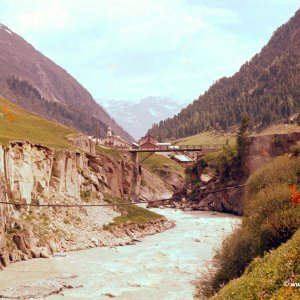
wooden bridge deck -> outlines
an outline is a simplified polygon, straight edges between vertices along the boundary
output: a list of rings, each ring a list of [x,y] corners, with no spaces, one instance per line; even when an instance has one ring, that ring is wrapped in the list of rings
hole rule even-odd
[[[171,146],[158,146],[154,147],[138,148],[131,148],[130,147],[129,152],[133,153],[144,152],[183,152],[201,151],[205,150],[210,151],[222,149],[221,148],[225,145],[221,144],[214,144],[212,145],[183,145],[179,146],[175,145]]]

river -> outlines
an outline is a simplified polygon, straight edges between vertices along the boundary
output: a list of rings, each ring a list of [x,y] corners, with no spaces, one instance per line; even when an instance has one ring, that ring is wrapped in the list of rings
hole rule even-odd
[[[80,287],[63,291],[64,296],[56,295],[50,296],[46,299],[103,299],[142,300],[146,299],[161,300],[192,300],[195,289],[193,282],[204,272],[211,260],[214,250],[225,236],[230,233],[235,225],[239,223],[240,219],[231,215],[212,212],[183,212],[178,210],[164,209],[154,209],[152,210],[164,215],[168,218],[176,221],[176,227],[159,234],[144,238],[142,242],[135,245],[131,245],[114,248],[97,248],[67,253],[65,257],[61,256],[55,256],[49,259],[36,259],[9,265],[5,270],[0,272],[0,290],[10,287],[14,287],[46,278],[51,278],[59,275],[73,274],[79,276],[73,281]]]

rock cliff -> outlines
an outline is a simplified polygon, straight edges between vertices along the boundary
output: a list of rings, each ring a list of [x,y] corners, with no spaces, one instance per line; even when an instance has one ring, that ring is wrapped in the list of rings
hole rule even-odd
[[[18,205],[23,203],[39,205],[52,204],[65,205],[88,204],[105,204],[105,195],[112,195],[128,200],[139,197],[146,199],[157,197],[164,197],[172,193],[161,182],[148,172],[142,172],[142,177],[138,174],[135,166],[128,156],[124,155],[118,159],[102,152],[90,153],[82,151],[54,150],[41,145],[34,145],[28,142],[17,141],[10,143],[8,147],[0,146],[0,201],[16,203],[8,205],[0,204],[0,269],[5,266],[11,261],[21,260],[33,257],[45,257],[56,251],[74,250],[106,245],[117,245],[131,242],[132,238],[121,230],[113,232],[104,229],[105,225],[112,222],[114,218],[120,214],[113,206],[88,208],[80,207],[26,207]],[[172,222],[163,219],[151,223],[144,231],[139,230],[139,226],[128,225],[129,230],[137,237],[161,231],[172,226]]]
[[[221,183],[220,176],[212,169],[208,167],[204,170],[200,163],[196,168],[197,183],[192,186],[191,184],[187,185],[173,196],[178,199],[163,202],[156,202],[148,205],[151,207],[164,207],[177,208],[187,210],[210,210],[241,215],[243,214],[243,188],[227,189],[226,188],[245,184],[249,176],[256,170],[272,160],[275,157],[289,152],[292,145],[300,144],[300,133],[296,132],[288,134],[280,134],[260,136],[255,136],[249,137],[245,157],[243,158],[240,177],[225,183]],[[217,190],[222,190],[217,193],[208,193]]]
[[[292,145],[299,143],[300,139],[300,132],[293,132],[288,134],[279,134],[259,136],[254,136],[249,138],[249,143],[244,163],[245,170],[244,170],[246,177],[247,177],[256,170],[272,160],[275,157],[289,152]]]

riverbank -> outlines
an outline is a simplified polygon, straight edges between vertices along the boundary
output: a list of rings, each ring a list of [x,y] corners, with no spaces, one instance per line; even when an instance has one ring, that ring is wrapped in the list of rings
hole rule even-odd
[[[122,247],[104,247],[66,253],[62,256],[54,256],[47,260],[37,259],[10,265],[0,273],[1,293],[7,288],[13,288],[14,292],[21,285],[31,286],[31,293],[42,280],[51,280],[47,283],[58,281],[57,286],[75,287],[61,291],[65,296],[58,294],[50,296],[46,299],[95,299],[106,300],[113,297],[119,299],[144,300],[153,298],[171,300],[193,299],[195,287],[193,283],[196,278],[201,275],[211,262],[214,249],[220,245],[222,239],[231,232],[240,219],[234,216],[212,212],[183,212],[178,210],[164,209],[151,210],[162,215],[173,222],[176,222],[176,226],[161,233],[145,237],[142,242],[135,245],[126,245]],[[75,276],[67,279],[71,275]]]
[[[112,217],[118,218],[119,213],[109,209],[90,208],[86,209],[80,208],[69,211],[67,222],[64,211],[56,212],[51,212],[51,208],[47,213],[47,220],[52,220],[51,224],[45,224],[39,217],[45,217],[45,213],[41,212],[41,216],[35,211],[35,219],[21,221],[25,218],[18,217],[19,221],[14,223],[14,227],[18,227],[19,231],[13,230],[9,233],[11,239],[15,245],[12,250],[8,247],[7,251],[1,253],[0,258],[0,270],[15,262],[28,260],[34,258],[48,258],[58,252],[66,252],[75,251],[99,247],[111,247],[128,245],[133,244],[146,236],[162,232],[175,226],[175,223],[157,214],[153,213],[152,220],[139,224],[128,221],[120,224],[108,223],[109,220],[114,220]],[[140,207],[136,207],[135,211],[141,215],[144,212],[151,213]],[[36,242],[35,234],[39,233],[39,240],[43,242],[43,246]],[[76,222],[79,218],[81,222]],[[151,218],[147,215],[150,220]]]

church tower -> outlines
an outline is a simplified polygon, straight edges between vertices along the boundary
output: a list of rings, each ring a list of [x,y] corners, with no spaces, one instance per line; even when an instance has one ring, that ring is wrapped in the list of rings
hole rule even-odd
[[[107,129],[107,133],[106,137],[111,137],[112,135],[112,130],[110,126],[108,126]]]

